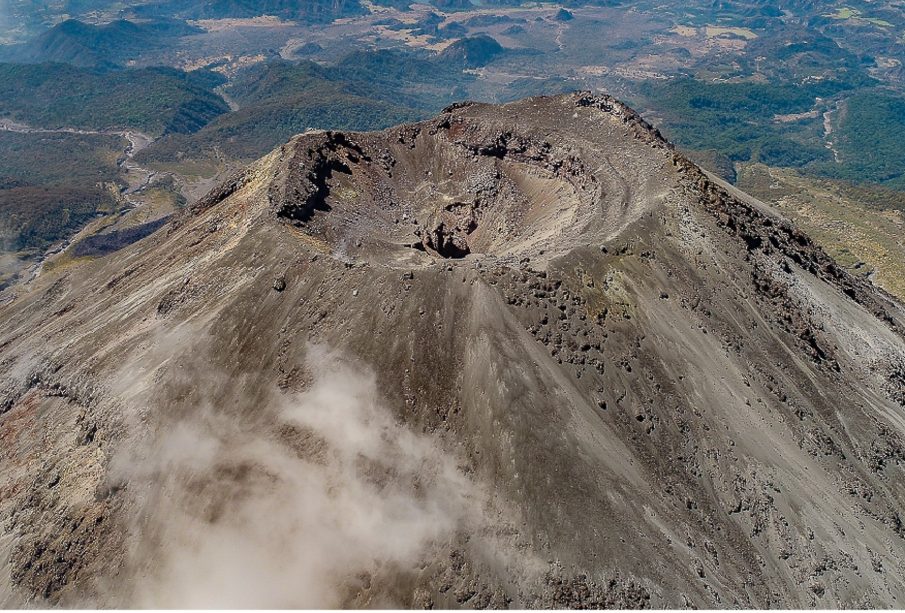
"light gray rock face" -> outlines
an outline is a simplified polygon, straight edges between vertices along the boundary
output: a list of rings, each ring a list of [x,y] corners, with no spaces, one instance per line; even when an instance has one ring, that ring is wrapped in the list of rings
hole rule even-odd
[[[238,603],[254,606],[617,607],[895,607],[905,599],[905,309],[865,280],[850,277],[798,230],[765,206],[718,184],[678,154],[632,111],[608,97],[575,94],[502,105],[456,105],[430,121],[369,134],[309,133],[296,138],[245,170],[154,235],[111,256],[43,275],[0,311],[0,590],[3,604],[185,606]]]

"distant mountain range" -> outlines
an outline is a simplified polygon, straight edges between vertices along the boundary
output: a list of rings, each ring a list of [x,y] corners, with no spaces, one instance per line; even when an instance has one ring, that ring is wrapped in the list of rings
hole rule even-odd
[[[367,9],[357,0],[308,0],[304,1],[292,0],[209,0],[202,2],[191,0],[162,0],[141,5],[135,9],[136,14],[156,17],[162,15],[194,19],[246,18],[264,15],[270,15],[286,19],[297,20],[309,23],[326,23],[342,17],[348,17],[367,13]]]
[[[166,48],[180,37],[203,31],[180,20],[170,19],[160,19],[138,22],[121,19],[102,25],[94,25],[69,18],[27,43],[0,49],[0,58],[7,61],[33,63],[52,62],[66,63],[83,67],[112,67],[121,66],[148,49]]]

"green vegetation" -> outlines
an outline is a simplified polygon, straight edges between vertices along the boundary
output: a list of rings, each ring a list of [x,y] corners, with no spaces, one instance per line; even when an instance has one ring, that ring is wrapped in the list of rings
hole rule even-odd
[[[703,82],[686,77],[665,82],[655,81],[645,83],[641,90],[647,102],[664,116],[664,131],[679,144],[694,150],[714,149],[735,161],[763,161],[780,166],[800,166],[832,156],[814,140],[818,121],[814,120],[810,134],[806,125],[775,122],[776,116],[806,113],[813,108],[817,97],[829,97],[848,87],[840,82],[819,82],[805,85],[740,82],[723,83]]]
[[[870,23],[882,27],[894,27],[893,24],[885,20],[877,18],[869,18],[863,17],[860,11],[849,7],[841,7],[831,14],[825,14],[824,17],[844,21],[850,20],[853,21]]]
[[[870,181],[905,190],[905,149],[902,145],[902,135],[905,130],[905,98],[889,94],[870,92],[860,92],[844,100],[836,138],[842,164],[824,164],[818,169],[825,175],[852,181]]]
[[[113,213],[119,208],[119,192],[123,179],[118,163],[127,144],[124,138],[114,135],[59,133],[21,133],[0,131],[0,252],[12,252],[25,259],[45,251],[49,246],[78,232],[98,216]],[[142,223],[151,212],[168,212],[181,207],[185,201],[179,194],[172,178],[163,178],[137,196],[143,203],[140,212],[132,214]],[[0,287],[10,271],[0,264]]]
[[[53,128],[68,127],[98,130],[132,128],[154,135],[169,133],[189,133],[197,130],[219,115],[229,111],[226,103],[211,90],[223,81],[214,73],[198,71],[188,73],[170,68],[155,68],[109,71],[80,68],[63,64],[24,65],[20,64],[0,64],[0,115],[37,127]]]
[[[0,131],[0,248],[4,251],[23,251],[33,253],[45,250],[53,242],[66,238],[100,213],[112,211],[116,204],[116,184],[122,180],[116,160],[126,145],[122,137],[112,136],[59,133],[36,133],[28,134]]]
[[[505,52],[503,47],[492,37],[485,35],[479,35],[473,37],[460,39],[448,47],[440,54],[442,59],[471,68],[485,65]]]
[[[311,92],[292,100],[281,100],[254,106],[225,115],[194,134],[167,136],[136,156],[139,161],[158,164],[173,160],[195,159],[222,155],[235,160],[250,160],[261,156],[293,136],[310,128],[325,128],[345,130],[365,130],[378,129],[413,119],[419,115],[409,109],[394,107],[390,104],[349,95],[329,89]]]
[[[771,134],[760,139],[753,156],[762,163],[773,166],[801,168],[818,161],[828,161],[832,159],[831,153],[824,145],[797,141],[775,134]]]
[[[26,186],[0,190],[0,246],[5,251],[42,251],[54,242],[68,237],[101,212],[109,212],[109,206],[112,200],[109,192],[100,188],[42,187]]]
[[[709,151],[737,162],[760,162],[769,166],[799,168],[814,175],[856,182],[873,182],[897,189],[905,189],[905,152],[899,136],[905,129],[905,97],[892,93],[860,89],[851,94],[852,84],[830,81],[817,81],[804,84],[710,83],[684,78],[666,82],[656,81],[645,83],[641,89],[647,105],[663,117],[662,128],[664,133],[677,144],[692,151]],[[828,100],[842,98],[840,119],[831,138],[839,155],[838,162],[826,144],[822,112],[835,107]]]
[[[169,135],[139,154],[138,160],[159,166],[171,162],[226,157],[230,159],[249,160],[263,155],[291,137],[308,129],[373,130],[427,117],[455,99],[460,92],[456,86],[470,78],[444,60],[429,61],[420,55],[397,52],[355,52],[334,66],[325,67],[309,62],[294,63],[277,61],[254,66],[239,74],[226,91],[240,106],[239,110],[222,116],[193,135]]]
[[[17,45],[4,49],[0,48],[0,57],[14,62],[33,63],[58,62],[87,67],[109,67],[120,66],[149,50],[165,48],[179,37],[204,31],[177,20],[163,19],[140,23],[124,20],[116,20],[106,24],[96,25],[85,23],[69,18],[25,44]]]
[[[328,69],[328,79],[343,82],[344,92],[430,112],[441,109],[450,103],[467,97],[466,86],[474,82],[476,77],[462,72],[465,67],[456,57],[440,57],[413,51],[380,50],[353,52]]]
[[[835,13],[831,14],[827,14],[824,16],[834,19],[845,20],[854,17],[858,16],[860,14],[858,11],[848,7],[838,7]]]
[[[0,177],[32,185],[93,187],[99,183],[120,182],[120,173],[116,160],[127,145],[122,137],[90,134],[52,133],[32,133],[28,134],[5,131],[0,131]]]
[[[277,61],[258,66],[254,66],[240,73],[227,87],[228,95],[242,107],[286,97],[303,92],[307,89],[320,87],[328,79],[327,70],[318,64],[308,61],[293,63],[281,61]]]

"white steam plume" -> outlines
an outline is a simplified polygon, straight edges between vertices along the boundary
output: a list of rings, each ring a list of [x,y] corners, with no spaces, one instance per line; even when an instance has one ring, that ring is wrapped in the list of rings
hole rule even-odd
[[[200,406],[160,430],[160,435],[144,444],[136,444],[114,464],[115,478],[125,482],[139,506],[125,572],[131,585],[127,605],[142,607],[232,608],[337,607],[347,603],[350,594],[361,593],[383,573],[415,571],[433,546],[449,540],[481,503],[472,484],[430,437],[402,427],[379,402],[374,377],[351,366],[337,355],[313,348],[307,357],[309,371],[317,374],[306,392],[294,395],[274,394],[266,410],[273,413],[272,428],[261,428],[261,421],[245,425],[234,412],[210,405]],[[382,589],[362,605],[394,605]]]

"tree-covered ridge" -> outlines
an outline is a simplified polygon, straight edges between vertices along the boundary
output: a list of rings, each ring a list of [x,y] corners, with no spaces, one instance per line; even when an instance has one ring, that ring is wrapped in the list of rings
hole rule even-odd
[[[104,24],[97,25],[69,19],[60,23],[27,43],[0,49],[0,58],[13,62],[34,63],[56,62],[85,67],[113,67],[125,65],[128,61],[151,49],[160,49],[172,44],[181,37],[203,31],[182,21],[171,19],[160,19],[144,22],[136,22],[120,19]]]
[[[193,134],[174,134],[165,137],[138,155],[137,159],[142,162],[167,163],[178,160],[223,156],[235,160],[250,160],[261,156],[293,136],[308,129],[325,128],[360,131],[377,129],[419,118],[420,114],[411,109],[344,93],[330,86],[291,98],[258,104],[224,115]]]
[[[240,106],[239,110],[221,116],[193,135],[168,135],[140,154],[138,159],[147,162],[166,163],[171,160],[224,156],[231,159],[250,160],[260,156],[297,134],[309,129],[374,130],[428,116],[461,96],[460,84],[472,79],[444,58],[427,59],[423,56],[386,50],[369,52],[356,52],[331,66],[323,66],[310,62],[274,61],[253,66],[239,74],[226,88],[227,93]]]
[[[66,238],[101,212],[109,212],[112,199],[108,191],[100,188],[89,188],[34,186],[27,185],[0,190],[0,249],[7,251],[42,251],[54,242]]]
[[[896,189],[905,190],[905,148],[902,137],[905,132],[905,98],[881,92],[861,92],[846,99],[840,110],[838,146],[841,166],[829,166],[825,172],[831,176],[848,180],[869,181],[885,184]]]
[[[116,205],[116,193],[123,181],[117,160],[126,146],[125,139],[115,135],[59,133],[23,133],[0,131],[0,250],[33,253],[43,251],[52,243],[71,235],[100,212],[109,213]],[[3,282],[4,271],[0,270],[0,286]]]
[[[13,179],[20,183],[50,186],[70,186],[91,187],[101,183],[114,183],[121,181],[118,158],[127,145],[122,137],[113,135],[58,133],[33,133],[27,134],[0,130],[0,178]]]
[[[879,183],[898,189],[905,188],[905,149],[901,148],[899,136],[905,128],[905,98],[892,92],[884,92],[866,80],[854,81],[816,80],[803,83],[708,82],[690,78],[646,82],[640,89],[645,105],[661,118],[661,126],[666,135],[680,146],[691,150],[718,154],[712,165],[720,165],[719,156],[731,162],[758,162],[771,166],[799,168],[822,177]],[[833,133],[826,133],[828,122]]]
[[[109,71],[76,67],[65,64],[0,64],[0,116],[35,126],[49,128],[67,127],[98,130],[131,128],[155,135],[196,131],[213,119],[229,110],[225,102],[211,90],[223,80],[216,74],[201,71],[188,72],[162,67]]]

